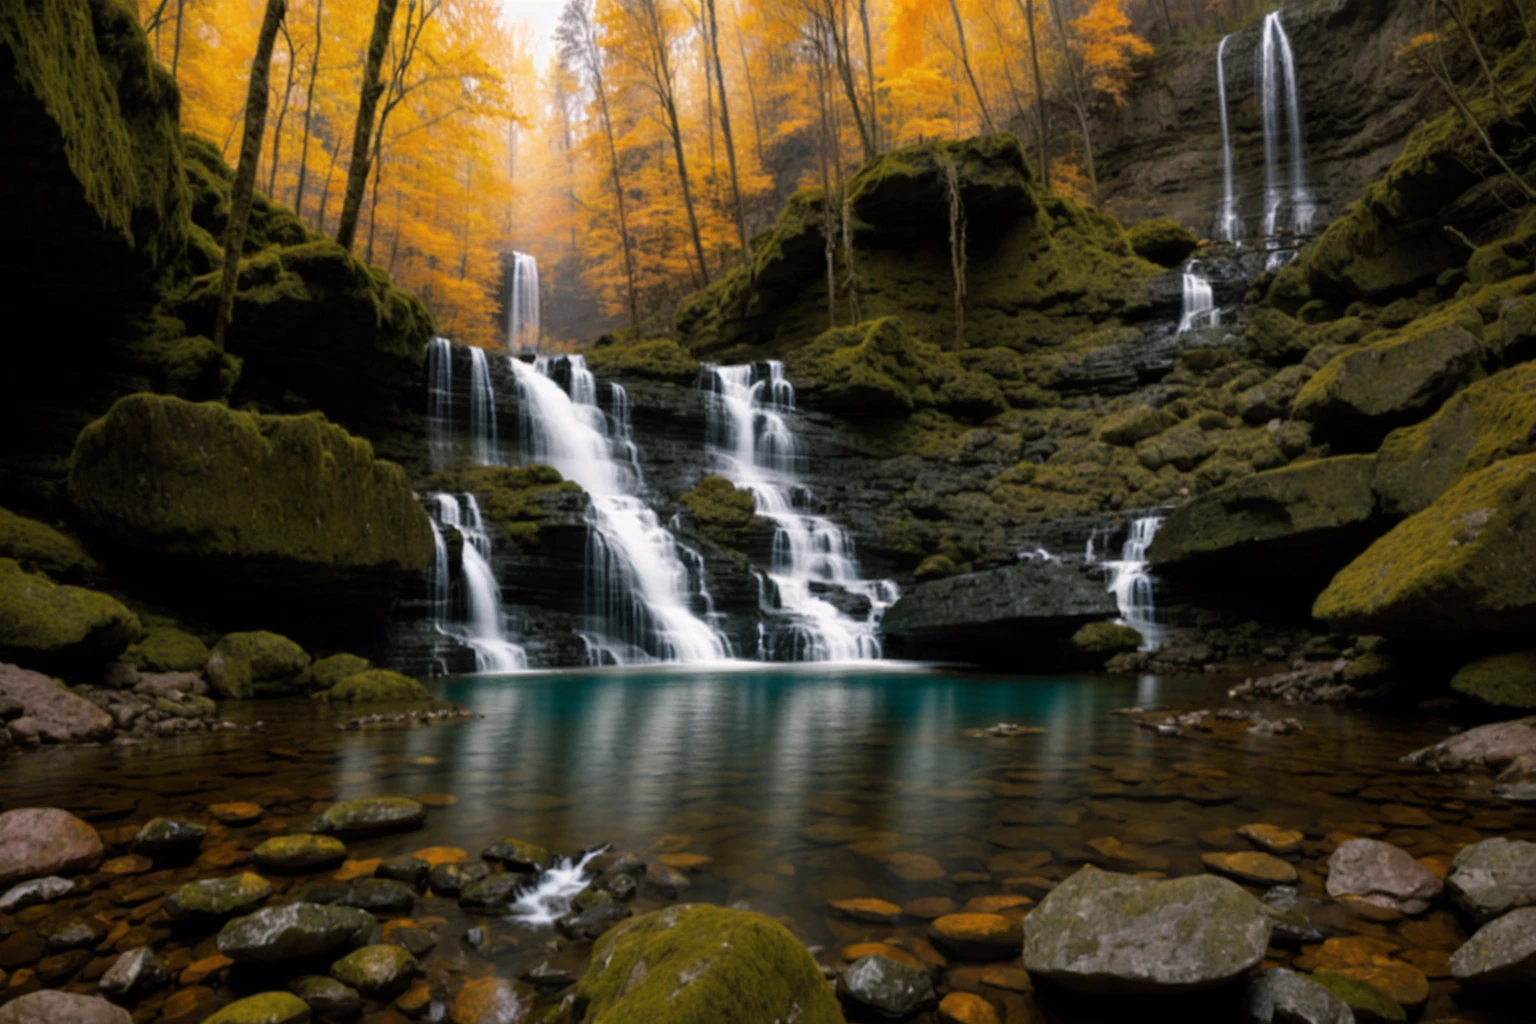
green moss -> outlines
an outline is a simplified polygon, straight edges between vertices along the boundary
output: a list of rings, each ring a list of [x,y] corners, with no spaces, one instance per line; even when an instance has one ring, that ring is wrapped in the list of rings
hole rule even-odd
[[[1123,411],[1107,417],[1096,425],[1094,435],[1099,440],[1112,445],[1132,446],[1165,430],[1177,421],[1166,412],[1143,404],[1137,404]]]
[[[207,663],[205,672],[208,682],[219,695],[230,698],[245,699],[262,696],[282,695],[291,692],[297,680],[309,665],[310,658],[299,645],[285,637],[271,632],[258,631],[226,634],[216,644]]]
[[[205,1019],[204,1024],[307,1024],[311,1018],[311,1011],[307,1004],[297,996],[287,992],[275,991],[251,996],[232,1002]]]
[[[95,564],[79,543],[72,538],[40,522],[17,515],[0,507],[0,558],[13,559],[26,569],[60,577],[76,576],[95,569]]]
[[[145,637],[125,651],[123,659],[142,670],[150,672],[193,672],[202,670],[209,660],[210,650],[200,639],[179,629],[168,627],[155,627],[147,630]]]
[[[587,363],[594,372],[606,375],[644,377],[691,385],[698,378],[700,363],[672,339],[661,338],[612,343],[592,348],[586,352]]]
[[[28,666],[100,663],[115,658],[138,636],[141,630],[138,618],[117,600],[105,594],[79,587],[55,585],[46,576],[26,573],[14,559],[0,558],[0,660],[10,660]]]
[[[1501,708],[1536,709],[1536,649],[1512,653],[1500,654],[1478,659],[1461,667],[1451,680],[1451,689],[1486,704]]]
[[[1348,1005],[1359,1020],[1392,1022],[1408,1020],[1404,1009],[1379,988],[1369,983],[1329,970],[1319,970],[1307,976]]]
[[[955,574],[958,568],[953,558],[944,554],[934,554],[926,557],[920,562],[914,573],[915,577],[920,580],[943,578]]]
[[[996,381],[980,371],[963,369],[958,359],[938,347],[913,337],[898,318],[890,317],[853,326],[828,330],[795,356],[788,367],[809,389],[817,392],[823,405],[876,416],[900,416],[921,408],[936,408],[952,415],[985,418],[1007,408]]]
[[[585,1024],[715,1024],[722,1021],[795,1021],[799,1024],[841,1024],[843,1017],[810,952],[781,925],[761,914],[704,905],[683,905],[629,919],[601,937],[589,965],[575,991],[575,1016]]]
[[[738,545],[754,521],[756,514],[755,499],[750,491],[736,488],[730,481],[722,477],[713,475],[703,478],[695,488],[681,497],[682,503],[688,507],[700,531],[720,543],[730,546]]]
[[[578,484],[564,480],[558,471],[548,466],[535,465],[524,467],[465,467],[437,474],[426,482],[424,490],[475,494],[486,522],[496,525],[507,539],[526,549],[536,549],[542,546],[540,529],[558,514],[579,514],[586,506],[586,496]]]
[[[1133,250],[1144,259],[1168,268],[1176,267],[1192,254],[1199,245],[1199,241],[1193,233],[1175,222],[1164,219],[1154,219],[1136,224],[1127,230],[1127,238]]]
[[[418,681],[392,671],[381,669],[372,669],[348,676],[330,690],[321,692],[315,696],[332,701],[356,703],[429,700],[432,695]]]
[[[1128,626],[1109,622],[1088,623],[1078,629],[1071,638],[1072,647],[1082,654],[1103,660],[1114,654],[1139,650],[1144,638],[1137,630]]]
[[[347,678],[370,669],[373,665],[369,660],[350,653],[339,653],[313,662],[302,674],[297,681],[296,685],[301,688],[311,690],[330,690]]]

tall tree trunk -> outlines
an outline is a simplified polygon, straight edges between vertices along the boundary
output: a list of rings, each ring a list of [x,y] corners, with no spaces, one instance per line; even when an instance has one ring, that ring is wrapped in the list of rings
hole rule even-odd
[[[868,0],[858,0],[858,8],[862,31],[865,54],[868,97],[868,115],[872,141],[877,153],[882,147],[881,130],[878,113],[878,103],[868,4]]]
[[[958,8],[958,0],[949,0],[949,5],[956,28],[960,60],[981,114],[986,133],[995,133],[994,124],[975,75],[970,61],[963,19]]]
[[[1045,93],[1037,46],[1034,11],[1034,0],[1023,0],[1019,10],[1024,17],[1029,38],[1030,57],[1035,87],[1035,98],[1034,102],[1038,133],[1038,157],[1043,186],[1046,191],[1050,191],[1050,174],[1048,148],[1048,118]],[[1014,0],[1018,5],[1021,0]]]
[[[173,51],[171,69],[173,80],[177,77],[179,62],[179,55],[181,47],[185,5],[186,0],[177,0],[176,21],[176,27],[173,39]]]
[[[279,170],[282,129],[290,103],[293,88],[296,65],[296,58],[291,36],[285,19],[281,28],[288,55],[286,81],[282,102],[274,126],[274,137],[267,195],[276,202],[276,178]]]
[[[822,185],[823,211],[824,255],[828,296],[828,328],[835,327],[837,294],[835,262],[835,224],[832,213],[832,185],[829,165],[834,158],[831,153],[832,133],[828,109],[831,103],[831,90],[827,81],[830,75],[829,60],[826,54],[826,39],[818,38],[816,47],[817,89],[819,103],[821,138],[819,167]]]
[[[1089,177],[1091,197],[1097,202],[1098,191],[1091,133],[1087,112],[1087,104],[1076,56],[1072,49],[1067,32],[1067,26],[1060,0],[1049,0],[1065,64],[1068,70],[1074,98],[1074,104],[1083,140],[1086,169]]]
[[[765,155],[761,119],[748,54],[745,47],[738,14],[735,30],[739,53],[742,61],[744,78],[746,83],[753,122],[756,152],[760,164],[765,162]]]
[[[295,194],[295,213],[302,222],[303,203],[306,184],[308,148],[311,134],[314,99],[323,39],[322,29],[324,0],[316,0],[315,37],[313,57],[309,75],[301,148],[301,155]]]
[[[722,134],[728,160],[733,208],[742,258],[744,262],[748,259],[749,250],[733,134],[731,125],[728,99],[718,45],[718,35],[715,0],[704,0],[707,12],[709,38],[718,88]]]
[[[701,234],[692,195],[681,136],[680,125],[674,100],[669,96],[663,101],[664,111],[667,117],[686,213],[703,286],[709,286],[710,277],[703,247]]]
[[[822,0],[823,4],[821,14],[832,43],[834,60],[861,142],[865,162],[872,160],[879,154],[873,136],[862,110],[859,98],[859,91],[854,79],[846,34],[847,27],[845,18],[841,24],[843,31],[839,32],[839,17],[832,0]]]
[[[224,238],[224,259],[218,305],[216,309],[213,340],[216,347],[223,349],[232,313],[240,262],[252,204],[258,159],[262,146],[268,102],[268,83],[271,59],[277,32],[286,10],[286,0],[267,0],[250,74],[241,150],[231,193],[230,210]]]
[[[336,241],[350,252],[354,244],[357,224],[368,179],[375,112],[384,87],[380,80],[380,72],[399,0],[378,0],[370,41],[366,56],[343,207],[336,234]]]
[[[622,182],[614,129],[609,108],[605,82],[599,68],[594,75],[596,93],[610,160],[610,181],[615,197],[626,279],[627,302],[631,327],[639,327],[638,309],[637,278],[632,243],[628,227],[626,199]]]
[[[331,151],[327,167],[325,180],[315,225],[317,232],[325,233],[326,208],[332,183],[334,169],[340,150],[339,140]]]

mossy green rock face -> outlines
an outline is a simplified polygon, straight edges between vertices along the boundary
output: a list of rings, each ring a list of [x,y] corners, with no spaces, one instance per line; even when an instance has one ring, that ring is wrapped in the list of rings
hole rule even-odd
[[[0,558],[13,559],[28,571],[45,573],[51,577],[66,579],[95,568],[93,561],[78,542],[47,525],[0,508]]]
[[[1245,347],[1251,356],[1266,363],[1281,365],[1298,362],[1307,354],[1311,344],[1304,332],[1304,325],[1276,308],[1266,307],[1256,312],[1245,329]]]
[[[200,671],[207,664],[210,656],[209,648],[197,637],[173,627],[155,627],[148,630],[142,639],[131,646],[122,659],[144,671],[155,673]]]
[[[375,924],[372,914],[359,909],[312,903],[299,902],[264,909],[229,922],[220,930],[216,942],[219,952],[237,962],[275,962],[317,955],[366,942]]]
[[[700,367],[699,361],[671,339],[660,338],[634,341],[616,341],[606,344],[601,342],[586,353],[587,365],[596,373],[606,376],[644,377],[691,385],[697,380]]]
[[[0,658],[28,666],[60,666],[98,664],[119,656],[142,631],[138,618],[117,600],[101,593],[74,586],[58,586],[43,576],[26,572],[12,559],[0,559]]]
[[[1450,682],[1453,690],[1486,704],[1501,708],[1536,709],[1536,650],[1495,655],[1479,659],[1465,665],[1457,671]]]
[[[285,992],[268,992],[245,998],[229,1004],[204,1020],[203,1024],[308,1024],[312,1020],[310,1007],[298,996]]]
[[[273,891],[272,885],[260,876],[253,873],[246,872],[235,876],[195,881],[185,884],[167,896],[164,905],[167,912],[173,919],[204,917],[225,917],[248,912],[265,900]]]
[[[389,601],[408,577],[425,569],[434,550],[430,524],[398,466],[375,459],[370,445],[315,416],[260,416],[170,397],[138,394],[119,400],[107,415],[81,432],[72,457],[69,489],[83,519],[114,541],[124,553],[150,561],[161,574],[174,567],[177,579],[189,586],[200,581],[208,598],[272,609],[303,622],[304,609],[324,609],[329,619],[357,608],[375,608]]]
[[[328,831],[339,833],[364,833],[408,830],[419,827],[425,821],[425,809],[419,802],[403,797],[378,797],[343,801],[331,805],[321,815],[321,821]]]
[[[1192,254],[1199,244],[1195,234],[1171,220],[1155,219],[1139,223],[1126,230],[1127,238],[1133,250],[1144,259],[1168,268],[1175,267]]]
[[[1404,1009],[1379,988],[1367,982],[1328,970],[1319,970],[1310,975],[1310,980],[1321,986],[1348,1006],[1359,1024],[1383,1024],[1408,1020]]]
[[[1169,465],[1183,472],[1191,471],[1216,452],[1217,446],[1212,436],[1195,421],[1190,420],[1138,443],[1135,447],[1137,459],[1143,467],[1154,472]]]
[[[355,703],[430,700],[431,693],[417,680],[389,670],[373,669],[351,675],[322,695],[328,700]]]
[[[1118,653],[1138,650],[1144,639],[1138,631],[1130,627],[1109,622],[1084,624],[1071,638],[1071,644],[1080,653],[1102,659]]]
[[[261,843],[253,852],[253,859],[258,866],[279,872],[302,872],[339,864],[347,858],[347,847],[338,839],[329,835],[307,834],[295,834],[274,837]]]
[[[370,945],[354,951],[331,966],[332,977],[369,997],[376,998],[392,994],[405,987],[417,969],[417,961],[406,949],[395,945]]]
[[[720,543],[730,545],[742,542],[756,515],[755,499],[750,491],[736,488],[729,480],[719,476],[706,476],[694,489],[683,495],[680,500],[692,512],[694,520],[701,532]]]
[[[1208,874],[1155,882],[1086,866],[1052,890],[1024,921],[1024,967],[1032,974],[1084,992],[1174,992],[1216,987],[1248,973],[1262,961],[1272,925],[1264,906],[1235,883]]]
[[[1338,628],[1385,635],[1505,632],[1531,634],[1536,628],[1536,531],[1536,454],[1503,460],[1460,481],[1424,510],[1401,522],[1338,573],[1316,601],[1312,614]]]
[[[258,631],[227,634],[217,642],[206,664],[206,678],[217,693],[224,697],[242,699],[286,694],[294,689],[300,676],[309,665],[309,657],[297,643],[275,633]]]
[[[583,517],[589,500],[580,485],[563,479],[559,471],[549,466],[534,465],[522,467],[467,467],[436,474],[424,483],[424,490],[476,494],[485,521],[498,528],[507,539],[522,548],[535,550],[544,546],[543,529],[554,522],[565,524],[580,523],[585,530]]]
[[[811,953],[781,925],[762,914],[713,906],[684,904],[630,919],[613,928],[598,941],[590,964],[575,990],[576,1017],[585,1024],[716,1024],[725,1020],[756,1024],[793,1020],[800,1024],[842,1024],[843,1016]]]
[[[289,991],[303,1000],[313,1012],[327,1018],[347,1019],[357,1016],[362,1009],[363,999],[356,990],[331,978],[314,975],[298,977],[288,984]]]
[[[298,686],[303,689],[322,691],[329,690],[347,678],[370,669],[373,665],[369,660],[349,653],[341,653],[314,661],[298,680]]]
[[[1108,444],[1124,446],[1135,446],[1138,442],[1151,438],[1174,425],[1177,420],[1166,411],[1139,404],[1106,418],[1095,427],[1095,437]]]
[[[1397,430],[1387,437],[1379,452],[1375,485],[1386,513],[1407,516],[1428,507],[1437,497],[1458,480],[1501,459],[1536,451],[1536,362],[1529,362],[1479,381],[1452,397],[1436,414],[1418,425]]]

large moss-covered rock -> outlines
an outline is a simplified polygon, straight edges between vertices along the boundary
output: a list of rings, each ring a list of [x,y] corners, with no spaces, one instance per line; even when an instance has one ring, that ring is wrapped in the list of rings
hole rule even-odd
[[[114,597],[79,587],[55,584],[43,575],[25,572],[14,560],[0,557],[0,658],[34,666],[76,665],[108,661],[123,652],[142,632],[138,618]]]
[[[800,1024],[841,1024],[842,1015],[811,954],[781,925],[761,914],[703,905],[680,905],[623,921],[599,940],[588,968],[575,989],[575,1016],[584,1024],[617,1024],[640,1021],[650,1024],[714,1024],[725,1020],[754,1024],[793,1020]]]
[[[94,568],[94,563],[79,542],[51,527],[0,508],[0,558],[12,559],[29,571],[44,573],[54,578],[69,579]]]
[[[702,479],[694,489],[681,496],[681,502],[688,507],[699,530],[712,539],[729,546],[742,544],[756,516],[755,498],[749,490],[739,489],[723,477],[712,475]]]
[[[328,627],[386,605],[409,577],[425,569],[434,551],[430,524],[397,466],[375,459],[370,445],[315,416],[263,416],[234,411],[220,405],[142,394],[126,397],[80,434],[72,459],[69,490],[83,519],[115,544],[123,557],[152,565],[179,594],[195,588],[199,602],[216,607],[260,609],[262,621],[292,621],[315,629],[312,614],[323,611]]]
[[[417,680],[389,670],[372,669],[348,676],[334,687],[317,695],[331,701],[357,703],[380,702],[416,701],[431,699],[431,693]]]
[[[1142,258],[1165,267],[1176,267],[1192,254],[1199,245],[1199,241],[1193,232],[1170,220],[1155,219],[1137,223],[1126,231],[1127,237],[1133,250]]]
[[[205,1020],[203,1024],[309,1024],[312,1018],[310,1007],[296,995],[287,992],[273,991],[250,996],[230,1003],[217,1011]]]
[[[524,549],[538,549],[546,546],[545,527],[581,521],[588,499],[579,484],[564,480],[559,471],[549,466],[534,465],[521,467],[464,467],[436,474],[425,483],[425,490],[475,494],[485,521],[498,529],[501,536]]]
[[[366,671],[373,667],[368,659],[349,653],[339,653],[314,661],[301,675],[297,683],[300,688],[317,691],[330,690],[347,678]]]
[[[201,671],[211,657],[208,647],[197,637],[173,627],[158,626],[148,629],[143,637],[125,652],[123,660],[144,671],[155,673]]]
[[[226,634],[215,646],[206,664],[206,679],[217,693],[227,698],[248,699],[260,696],[280,696],[293,692],[301,675],[309,665],[309,657],[299,645],[286,637],[270,632],[257,631]]]
[[[1536,454],[1506,459],[1461,480],[1426,509],[1401,522],[1336,575],[1314,604],[1313,615],[1339,628],[1377,634],[1495,632],[1531,633],[1536,627],[1536,528]]]
[[[700,369],[700,362],[670,338],[629,339],[607,336],[585,353],[587,364],[593,372],[604,376],[643,377],[691,385],[697,381]]]
[[[1483,703],[1501,708],[1536,709],[1536,650],[1493,655],[1475,660],[1461,667],[1450,681],[1452,689]]]
[[[1456,481],[1499,460],[1536,450],[1536,362],[1529,362],[1481,380],[1455,395],[1433,416],[1419,424],[1394,431],[1386,438],[1379,451],[1375,484],[1385,512],[1395,515],[1408,515],[1422,510]]]

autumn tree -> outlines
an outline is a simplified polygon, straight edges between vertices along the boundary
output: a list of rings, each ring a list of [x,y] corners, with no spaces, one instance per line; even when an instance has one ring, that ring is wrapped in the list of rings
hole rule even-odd
[[[349,251],[353,248],[357,226],[369,174],[374,117],[384,86],[380,79],[383,62],[399,0],[378,0],[372,31],[365,59],[358,107],[354,125],[352,152],[348,169],[342,211],[336,234],[336,241]]]

